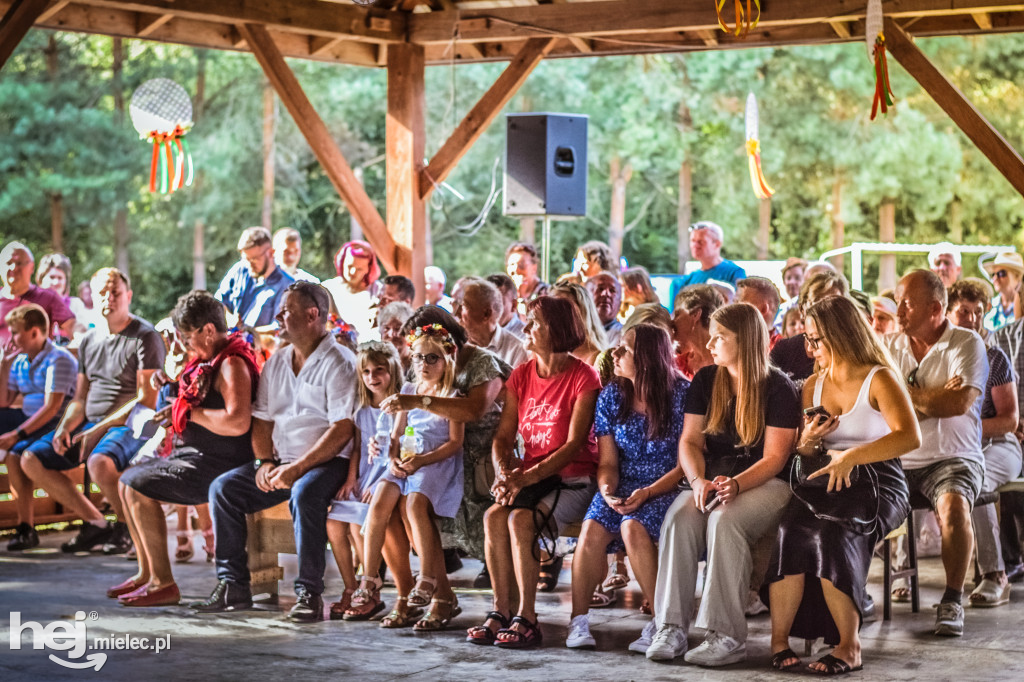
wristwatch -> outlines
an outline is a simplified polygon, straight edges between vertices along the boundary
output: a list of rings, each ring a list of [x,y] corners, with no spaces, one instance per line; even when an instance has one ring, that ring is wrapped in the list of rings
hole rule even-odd
[[[431,397],[426,395],[422,395],[424,396],[421,396],[421,404],[423,408],[427,408],[431,403]]]
[[[16,436],[20,442],[21,441],[28,439],[28,435],[24,429],[18,428],[16,431]]]

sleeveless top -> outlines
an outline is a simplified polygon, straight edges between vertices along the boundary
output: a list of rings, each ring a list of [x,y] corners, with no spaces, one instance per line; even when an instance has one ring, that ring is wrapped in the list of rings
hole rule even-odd
[[[877,494],[865,494],[859,489],[842,491],[838,493],[826,493],[823,487],[800,491],[822,509],[830,509],[833,514],[840,516],[846,515],[867,518],[876,514],[879,522],[874,539],[879,539],[900,525],[910,512],[908,486],[899,457],[858,466],[873,470]],[[891,430],[880,412],[870,406],[869,391],[872,379],[883,366],[875,366],[869,372],[863,382],[856,400],[850,411],[839,416],[839,427],[823,439],[823,444],[827,449],[843,450],[875,441],[889,434]],[[819,379],[815,386],[813,404],[821,405],[822,383]]]
[[[823,444],[829,449],[844,450],[875,441],[889,434],[891,430],[881,413],[869,404],[869,391],[872,378],[883,366],[875,366],[869,372],[862,384],[853,407],[847,412],[838,417],[838,427],[823,439]],[[821,405],[821,397],[823,389],[823,381],[819,379],[815,384],[813,400],[815,406]]]
[[[246,433],[236,436],[228,436],[215,433],[196,423],[190,419],[180,437],[180,444],[194,448],[209,457],[214,457],[229,462],[235,462],[239,465],[252,461],[254,457],[251,441],[251,422],[250,428]],[[213,385],[199,406],[206,409],[216,410],[225,408],[225,402],[223,397]],[[255,392],[255,380],[252,387]]]

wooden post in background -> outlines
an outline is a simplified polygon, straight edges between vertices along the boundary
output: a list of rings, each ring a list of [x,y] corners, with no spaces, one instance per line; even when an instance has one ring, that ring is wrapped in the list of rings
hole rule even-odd
[[[263,96],[263,138],[262,142],[263,156],[263,191],[261,224],[266,229],[273,230],[273,210],[275,179],[275,141],[277,122],[277,104],[273,87],[268,79],[264,79]]]
[[[884,198],[879,209],[879,241],[885,243],[895,243],[895,200],[891,198]],[[880,259],[878,286],[878,291],[890,288],[894,288],[897,282],[897,267],[895,254],[883,254]]]
[[[769,246],[771,234],[771,198],[764,198],[759,200],[759,223],[757,247],[757,260],[764,260],[768,258],[769,254]]]
[[[424,302],[424,267],[428,265],[425,245],[428,240],[425,202],[420,191],[420,175],[423,165],[425,146],[425,83],[425,58],[423,46],[414,44],[395,44],[388,47],[388,76],[386,129],[387,227],[396,244],[395,259],[398,273],[411,278],[416,288],[416,306]]]
[[[831,248],[836,249],[845,246],[845,224],[842,218],[841,210],[842,190],[842,177],[838,174],[833,185],[832,197],[830,214],[831,230]],[[840,255],[830,259],[832,263],[840,273],[844,272],[845,262],[845,255]]]
[[[194,224],[193,231],[193,288],[202,290],[206,289],[205,238],[205,225],[202,219],[197,219]]]
[[[632,175],[632,167],[628,162],[623,165],[617,156],[610,161],[610,176],[612,189],[610,206],[608,243],[611,249],[614,263],[618,263],[622,253],[625,228],[626,197],[627,187]]]

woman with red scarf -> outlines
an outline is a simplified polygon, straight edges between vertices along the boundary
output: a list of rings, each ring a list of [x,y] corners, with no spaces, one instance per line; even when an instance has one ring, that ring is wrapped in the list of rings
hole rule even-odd
[[[179,338],[192,356],[178,380],[178,394],[174,402],[157,413],[157,419],[168,423],[168,436],[159,456],[126,470],[121,478],[121,491],[131,535],[137,549],[139,569],[135,576],[108,590],[107,595],[127,606],[152,606],[178,604],[180,593],[174,581],[167,549],[166,523],[161,504],[196,505],[206,503],[209,486],[217,476],[254,459],[251,443],[251,405],[257,390],[258,368],[251,347],[242,334],[228,334],[223,305],[206,291],[194,291],[180,298],[171,316]]]

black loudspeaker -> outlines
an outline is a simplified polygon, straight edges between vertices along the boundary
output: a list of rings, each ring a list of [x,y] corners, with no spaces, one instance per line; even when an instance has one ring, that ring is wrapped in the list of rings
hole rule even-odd
[[[528,216],[584,216],[586,212],[587,170],[587,136],[588,116],[573,114],[532,113],[528,114],[507,114],[506,146],[504,192],[504,214]]]

